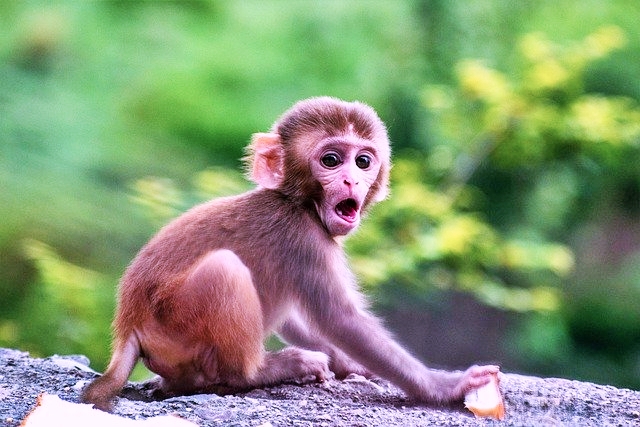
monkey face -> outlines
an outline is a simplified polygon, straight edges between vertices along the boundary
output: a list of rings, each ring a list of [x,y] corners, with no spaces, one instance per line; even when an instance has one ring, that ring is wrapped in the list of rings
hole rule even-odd
[[[346,135],[324,138],[316,145],[310,157],[310,167],[312,175],[320,184],[323,190],[320,201],[316,201],[316,208],[324,225],[332,236],[346,235],[357,227],[360,223],[362,208],[369,192],[379,173],[381,165],[376,147],[373,143],[352,133]]]
[[[299,101],[273,125],[271,132],[254,134],[245,159],[251,179],[263,188],[279,191],[289,198],[305,206],[314,206],[323,225],[331,236],[343,236],[355,229],[359,224],[363,212],[374,203],[382,200],[387,196],[390,166],[390,146],[385,127],[372,108],[358,102],[346,102],[328,96]]]

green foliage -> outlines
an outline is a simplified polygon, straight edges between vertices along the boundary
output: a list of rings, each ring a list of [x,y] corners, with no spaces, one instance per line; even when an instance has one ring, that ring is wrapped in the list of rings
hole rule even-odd
[[[196,173],[191,181],[191,191],[179,190],[174,181],[166,178],[150,177],[141,178],[133,183],[132,187],[133,193],[131,197],[132,201],[142,207],[147,213],[151,221],[161,226],[195,204],[212,198],[228,196],[238,194],[248,190],[250,185],[239,172],[227,169],[217,168],[210,168]]]
[[[82,354],[99,359],[104,356],[100,345],[110,339],[108,324],[97,323],[93,319],[108,319],[111,315],[111,295],[108,277],[96,272],[70,263],[61,258],[50,246],[35,240],[24,240],[23,245],[24,254],[34,262],[39,272],[37,283],[22,302],[15,319],[0,321],[0,339],[5,342],[20,343],[21,348],[32,351],[36,354],[52,354],[62,352]]]
[[[202,199],[245,191],[249,186],[240,175],[238,159],[252,132],[265,131],[276,116],[301,97],[331,95],[368,102],[379,111],[393,138],[395,165],[391,198],[375,208],[356,235],[346,243],[356,271],[377,300],[388,305],[409,295],[418,311],[437,292],[468,291],[485,304],[518,314],[506,342],[514,369],[599,379],[598,372],[613,372],[617,383],[637,387],[640,322],[632,302],[638,298],[637,244],[640,191],[639,108],[640,36],[636,29],[640,10],[635,0],[614,1],[518,2],[439,0],[345,2],[333,0],[318,3],[269,1],[55,2],[0,1],[0,345],[28,349],[37,354],[80,352],[90,356],[97,370],[105,366],[116,282],[124,267],[155,229]]]
[[[472,292],[486,304],[513,310],[557,310],[560,305],[559,279],[566,279],[574,268],[574,256],[567,246],[549,240],[551,230],[566,226],[566,218],[583,184],[578,169],[587,159],[594,164],[620,163],[628,148],[636,148],[640,137],[640,110],[631,99],[584,93],[584,73],[589,64],[623,46],[626,37],[618,27],[603,27],[581,42],[567,48],[550,43],[543,35],[536,33],[524,36],[520,43],[522,67],[512,77],[488,67],[478,60],[464,60],[457,66],[457,86],[428,86],[424,93],[425,106],[436,116],[443,141],[421,157],[402,158],[395,164],[393,198],[379,209],[352,245],[355,265],[368,284],[378,284],[410,280],[416,292],[433,285],[446,289],[454,287]],[[529,181],[527,193],[521,196],[532,216],[510,229],[488,221],[480,202],[488,199],[480,182],[472,182],[478,169],[523,173]],[[365,242],[376,241],[375,249]]]

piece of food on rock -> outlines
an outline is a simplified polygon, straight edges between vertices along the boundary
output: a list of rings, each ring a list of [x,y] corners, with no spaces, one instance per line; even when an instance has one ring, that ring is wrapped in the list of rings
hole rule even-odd
[[[491,417],[500,420],[504,419],[505,413],[503,399],[500,391],[498,373],[495,373],[492,377],[490,382],[483,386],[470,392],[465,395],[465,407],[469,409],[477,417]]]

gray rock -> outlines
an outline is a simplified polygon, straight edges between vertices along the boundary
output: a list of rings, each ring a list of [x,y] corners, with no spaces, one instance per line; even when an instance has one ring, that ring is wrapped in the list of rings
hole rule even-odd
[[[145,397],[140,385],[130,384],[127,389],[128,398],[119,398],[115,413],[128,418],[138,419],[167,414],[175,414],[204,426],[361,426],[372,427],[433,425],[474,426],[504,425],[509,426],[615,426],[640,425],[640,392],[601,385],[562,379],[531,377],[505,373],[501,380],[501,387],[505,398],[506,418],[501,422],[485,419],[477,419],[460,404],[444,407],[429,407],[411,402],[400,390],[383,380],[370,381],[356,376],[344,381],[333,380],[318,384],[296,385],[283,385],[230,396],[202,395],[175,397],[161,401],[146,401],[131,399],[137,396]],[[87,360],[82,356],[65,357],[57,356],[43,359],[31,358],[27,352],[0,348],[0,426],[16,426],[35,405],[37,396],[44,392],[57,395],[66,400],[77,403],[80,389],[97,374],[87,368]]]

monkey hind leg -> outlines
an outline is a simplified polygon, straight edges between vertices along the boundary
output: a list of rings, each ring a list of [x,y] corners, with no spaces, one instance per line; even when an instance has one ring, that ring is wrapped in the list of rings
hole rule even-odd
[[[323,353],[292,347],[273,353],[265,352],[263,343],[265,334],[263,323],[262,307],[249,270],[233,251],[226,250],[216,250],[205,255],[189,275],[182,286],[173,293],[175,309],[183,314],[171,317],[177,322],[174,326],[181,334],[182,340],[197,351],[198,366],[193,367],[194,371],[188,376],[184,370],[173,378],[165,377],[164,385],[182,394],[190,388],[194,390],[244,389],[276,384],[289,380],[300,381],[312,376],[320,382],[331,375],[328,366],[328,357]]]
[[[178,378],[165,378],[167,384],[173,384],[174,388],[193,389],[197,390],[212,384],[233,382],[234,380],[253,377],[262,364],[265,353],[263,344],[264,330],[261,304],[252,280],[250,272],[234,252],[227,250],[217,250],[209,253],[202,258],[191,272],[181,287],[175,290],[172,321],[175,337],[192,348],[198,354],[191,355],[189,360],[195,360],[193,367],[194,372],[192,384],[179,384],[182,380]]]
[[[102,376],[96,379],[83,389],[81,396],[81,401],[85,403],[92,403],[98,409],[109,412],[113,409],[113,401],[122,388],[124,386],[140,355],[140,346],[137,338],[133,332],[123,341],[116,341],[114,351],[110,363],[105,372]]]

